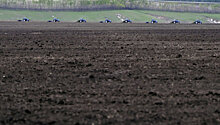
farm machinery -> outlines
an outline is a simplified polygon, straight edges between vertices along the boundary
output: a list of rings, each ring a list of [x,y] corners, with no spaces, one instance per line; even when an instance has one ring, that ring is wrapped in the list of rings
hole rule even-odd
[[[197,20],[192,23],[194,24],[202,24],[202,21],[198,20]]]
[[[54,20],[50,20],[47,22],[60,22],[60,20],[56,18],[52,19]]]
[[[151,22],[145,22],[148,23],[152,23],[153,24],[158,23],[158,21],[154,19],[152,19]]]
[[[109,19],[105,19],[105,21],[100,21],[100,23],[111,23],[113,22]]]
[[[18,22],[29,22],[31,20],[25,17],[21,20],[18,20]]]
[[[131,23],[133,22],[129,19],[126,19],[122,22],[125,23]]]
[[[173,24],[180,24],[180,21],[178,20],[174,20],[170,23]]]
[[[85,23],[88,22],[84,19],[82,18],[77,21],[77,22],[81,23]]]

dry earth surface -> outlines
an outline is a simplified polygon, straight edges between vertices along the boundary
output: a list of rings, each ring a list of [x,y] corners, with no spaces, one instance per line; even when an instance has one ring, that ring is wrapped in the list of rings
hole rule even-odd
[[[162,124],[220,124],[220,25],[210,25],[206,24],[202,25],[183,24],[179,25],[163,24],[99,24],[93,23],[81,24],[75,23],[15,22],[0,22],[0,124],[15,124],[19,125],[30,124],[34,124],[38,125],[45,124],[49,125],[56,124],[74,124],[78,125],[85,124],[153,124],[157,125]]]

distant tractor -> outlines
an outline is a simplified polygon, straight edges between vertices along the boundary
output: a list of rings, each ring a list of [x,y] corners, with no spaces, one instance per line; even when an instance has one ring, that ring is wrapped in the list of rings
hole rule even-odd
[[[170,23],[175,24],[180,24],[180,21],[178,20],[174,20]]]
[[[202,24],[202,21],[198,20],[197,20],[192,23],[194,24]]]
[[[158,23],[158,21],[153,19],[152,19],[151,23]]]
[[[153,19],[152,18],[151,22],[145,22],[148,23],[152,23],[153,24],[158,23],[158,21]]]
[[[127,19],[122,22],[124,23],[131,23],[133,22],[129,19]]]
[[[104,20],[106,21],[100,21],[100,23],[111,23],[113,22],[109,19]]]
[[[31,20],[27,18],[23,18],[22,20],[18,20],[19,22],[23,22],[21,21],[25,22],[29,22]]]
[[[53,22],[60,22],[60,20],[56,18],[55,19],[54,17]]]
[[[84,19],[80,19],[76,22],[82,23],[86,23],[87,21]]]
[[[56,18],[55,17],[52,21],[50,20],[47,22],[60,22],[60,20]]]

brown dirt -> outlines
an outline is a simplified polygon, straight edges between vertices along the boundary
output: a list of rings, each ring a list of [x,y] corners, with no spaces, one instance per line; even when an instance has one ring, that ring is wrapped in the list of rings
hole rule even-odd
[[[8,22],[0,22],[0,124],[78,124],[170,124],[220,124],[220,25],[174,25],[160,24],[156,25],[150,24],[104,24],[48,23],[32,22],[28,23]]]

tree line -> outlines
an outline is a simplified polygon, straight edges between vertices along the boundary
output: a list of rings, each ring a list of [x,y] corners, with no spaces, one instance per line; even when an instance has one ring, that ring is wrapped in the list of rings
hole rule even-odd
[[[143,0],[0,0],[0,7],[3,8],[21,9],[44,10],[72,10],[76,11],[93,10],[101,10],[122,9],[136,9],[157,10],[173,11],[196,12],[202,12],[215,13],[219,13],[220,11],[220,4],[218,3],[190,3],[166,2],[167,1],[180,1],[178,0],[159,0],[155,1]],[[208,0],[181,0],[182,1],[208,1]],[[215,0],[210,0],[209,1],[217,1]]]
[[[158,0],[161,1],[176,1],[179,2],[177,1],[190,2],[220,2],[220,0]]]

